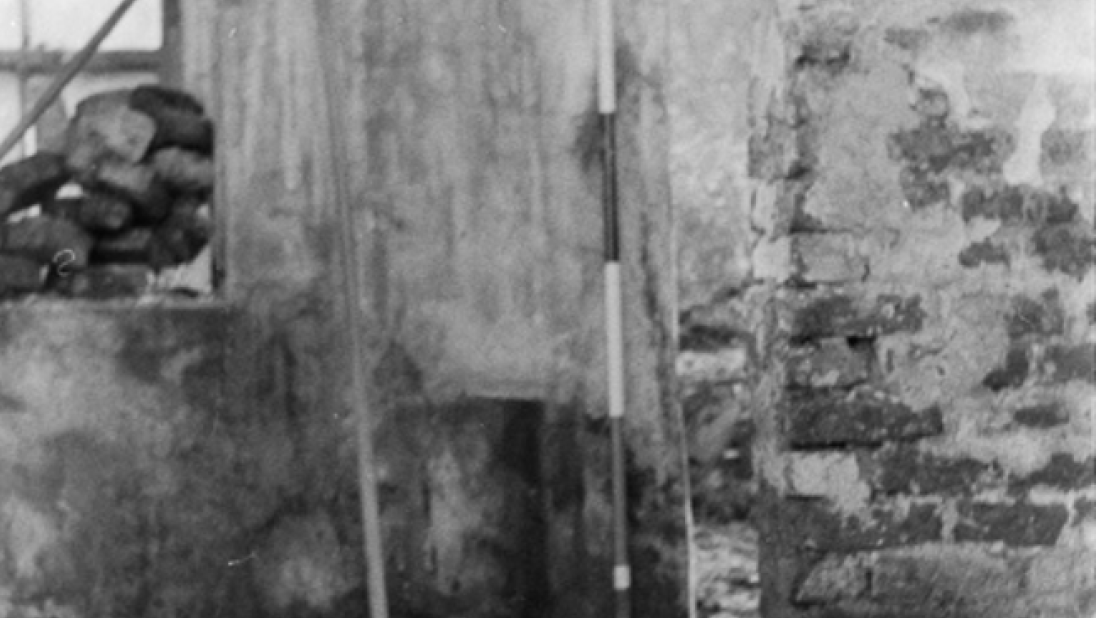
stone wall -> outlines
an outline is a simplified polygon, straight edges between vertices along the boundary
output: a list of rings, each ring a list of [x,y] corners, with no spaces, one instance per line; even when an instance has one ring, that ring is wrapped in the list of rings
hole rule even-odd
[[[217,125],[217,262],[225,271],[219,296],[207,302],[34,302],[0,305],[0,618],[127,616],[357,616],[365,614],[357,452],[358,410],[350,402],[346,328],[332,154],[343,147],[354,172],[349,189],[369,287],[361,301],[369,355],[370,417],[374,422],[390,598],[394,616],[601,616],[613,602],[609,435],[604,394],[598,144],[593,103],[592,18],[582,0],[553,4],[479,1],[440,8],[431,0],[382,4],[348,0],[312,4],[295,0],[194,0],[183,5],[187,82],[208,105]],[[661,82],[665,18],[664,0],[643,0],[620,12],[621,72],[645,77],[624,80],[618,130],[631,396],[627,432],[635,616],[688,616],[688,508],[678,411],[672,396],[672,282],[666,238],[670,227]],[[349,92],[329,108],[322,59],[334,60],[333,83]]]
[[[759,184],[753,216],[764,236],[754,256],[754,269],[773,286],[773,303],[760,338],[767,370],[753,396],[759,401],[756,462],[761,481],[762,609],[764,616],[1089,617],[1096,608],[1096,485],[1093,432],[1094,356],[1094,69],[1094,7],[1085,1],[1035,2],[992,0],[967,3],[834,0],[781,4],[770,43],[782,62],[755,67],[755,121],[749,162]]]

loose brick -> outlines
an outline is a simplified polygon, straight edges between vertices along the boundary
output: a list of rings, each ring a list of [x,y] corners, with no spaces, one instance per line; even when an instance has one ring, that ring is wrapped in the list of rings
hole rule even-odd
[[[869,575],[867,559],[864,555],[852,555],[848,556],[830,555],[812,567],[795,592],[795,602],[802,604],[828,604],[855,599],[865,594],[869,586]]]
[[[95,173],[95,184],[110,193],[122,197],[133,206],[134,221],[145,223],[153,223],[161,221],[169,214],[172,200],[165,186],[161,183],[152,170],[144,166],[132,165],[120,162],[110,161],[98,166]]]
[[[1009,484],[1009,492],[1014,495],[1021,495],[1026,493],[1036,486],[1045,486],[1066,491],[1081,489],[1089,489],[1096,486],[1096,459],[1090,457],[1086,459],[1080,460],[1069,454],[1061,453],[1054,453],[1047,465],[1025,476],[1013,479]]]
[[[1010,265],[1011,259],[1007,250],[988,240],[984,240],[973,244],[962,250],[958,257],[960,265],[966,268],[974,268],[989,264]]]
[[[77,105],[76,114],[68,129],[65,149],[69,167],[78,175],[89,174],[97,166],[107,160],[118,159],[133,164],[140,162],[148,151],[156,132],[156,126],[150,117],[128,106],[130,90],[117,90],[90,96]]]
[[[72,222],[87,230],[97,232],[116,232],[128,226],[133,217],[133,210],[127,201],[109,195],[94,193],[82,197],[57,199],[45,202],[42,206],[43,214]]]
[[[870,494],[868,487],[861,479],[861,471],[855,454],[844,452],[820,452],[816,453],[789,453],[785,465],[786,492],[797,497],[807,497],[861,500],[866,501]]]
[[[37,291],[41,286],[43,281],[42,272],[42,266],[35,261],[15,256],[0,255],[0,297]]]
[[[151,265],[155,267],[163,266],[172,263],[168,252],[151,228],[135,228],[116,236],[99,238],[91,250],[91,261],[96,264],[128,264]]]
[[[922,504],[909,506],[907,510],[883,505],[872,507],[857,517],[847,516],[823,501],[784,501],[779,514],[783,541],[794,547],[809,548],[825,552],[851,552],[917,544],[941,540],[942,521],[935,506]]]
[[[1003,366],[993,370],[985,376],[982,382],[983,386],[995,392],[1010,388],[1015,388],[1024,384],[1027,379],[1031,369],[1027,347],[1020,345],[1012,345],[1009,350]]]
[[[916,411],[878,390],[866,388],[851,391],[837,390],[790,393],[785,403],[786,407],[787,438],[794,447],[813,447],[839,445],[875,446],[890,441],[910,441],[941,434],[943,430],[942,413],[937,407]]]
[[[964,132],[952,124],[938,122],[933,119],[926,119],[917,127],[892,134],[888,142],[888,152],[892,158],[906,161],[906,167],[921,172],[941,173],[947,170],[962,170],[986,173],[999,172],[1003,163],[1014,149],[1013,140],[1007,132],[995,129]]]
[[[187,263],[193,260],[209,242],[213,234],[213,224],[203,213],[199,202],[177,202],[167,220],[156,228],[155,234],[160,245],[164,250],[164,257],[167,261],[162,265],[177,265]]]
[[[1081,223],[1052,224],[1041,228],[1034,234],[1033,243],[1035,253],[1041,257],[1043,267],[1050,271],[1059,271],[1076,278],[1082,278],[1096,264],[1096,240],[1089,225]]]
[[[920,296],[903,297],[895,295],[881,295],[873,299],[840,294],[812,298],[793,310],[789,332],[795,338],[817,338],[838,336],[849,337],[868,337],[899,332],[915,332],[921,329],[925,316]]]
[[[826,339],[813,346],[793,349],[790,353],[786,365],[788,381],[790,385],[798,387],[820,388],[831,387],[847,387],[864,382],[868,378],[870,371],[870,357],[867,351],[851,348],[844,339]]]
[[[27,218],[0,226],[0,252],[25,257],[43,265],[50,264],[64,252],[66,263],[77,269],[87,265],[89,251],[93,242],[89,235],[71,222],[47,216]]]
[[[1038,429],[1046,429],[1068,424],[1070,420],[1069,413],[1058,403],[1047,403],[1030,406],[1016,410],[1013,414],[1013,421],[1020,425]]]
[[[947,457],[925,452],[911,445],[889,445],[864,457],[870,485],[874,491],[886,494],[921,495],[971,495],[983,490],[1004,484],[1004,474],[1000,467],[991,462],[985,462],[967,457]]]
[[[1096,382],[1096,344],[1088,343],[1079,345],[1057,345],[1048,347],[1045,351],[1041,362],[1040,371],[1044,378],[1053,383],[1063,383],[1073,381]]]
[[[861,281],[867,274],[868,263],[866,258],[858,254],[855,240],[852,236],[841,234],[798,234],[792,238],[792,251],[794,276],[798,281],[806,283],[839,283]]]
[[[43,152],[0,168],[0,218],[14,212],[39,203],[53,196],[71,177],[65,165],[64,157],[57,154]]]
[[[889,44],[907,51],[915,51],[921,48],[929,39],[929,34],[925,29],[919,28],[914,29],[910,28],[888,28],[885,32],[884,40]]]
[[[1057,194],[1023,185],[1025,186],[1007,186],[997,189],[974,187],[964,193],[961,202],[962,216],[966,222],[977,217],[998,220],[1008,224],[1019,224],[1024,223],[1036,225],[1067,223],[1074,221],[1080,208],[1064,194]]]
[[[695,311],[687,311],[681,317],[680,321],[679,350],[691,352],[712,352],[731,347],[745,347],[748,342],[752,340],[752,335],[741,328],[713,320],[711,324],[702,317],[697,317]],[[745,316],[734,316],[745,322]]]
[[[1047,336],[1060,335],[1064,332],[1065,316],[1058,289],[1051,288],[1044,292],[1039,299],[1034,299],[1024,296],[1018,296],[1013,299],[1012,306],[1012,311],[1008,319],[1008,333],[1011,338],[1016,339],[1030,335],[1036,335]]]
[[[185,92],[158,86],[142,86],[134,89],[129,99],[129,106],[147,115],[155,121],[156,133],[151,149],[176,146],[206,154],[212,153],[214,136],[213,126],[210,120],[204,116],[200,103]]]
[[[1054,545],[1069,518],[1069,510],[1063,505],[1038,505],[1021,502],[1009,504],[1000,503],[963,502],[958,505],[958,522],[954,529],[954,539],[959,542],[1003,542],[1012,546]]]
[[[151,268],[141,265],[107,265],[103,266],[93,266],[81,271],[58,277],[52,282],[51,289],[64,296],[94,299],[106,299],[139,296],[147,290],[152,276]]]
[[[152,156],[151,165],[156,174],[168,187],[179,193],[205,196],[209,194],[213,187],[215,172],[213,162],[209,157],[199,153],[178,148],[165,148],[158,151]]]

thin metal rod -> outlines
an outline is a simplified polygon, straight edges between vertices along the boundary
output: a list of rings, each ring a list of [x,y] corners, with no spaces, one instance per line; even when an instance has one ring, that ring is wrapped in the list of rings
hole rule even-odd
[[[326,0],[316,0],[314,7],[315,38],[317,43],[326,106],[329,137],[329,162],[339,226],[338,242],[343,278],[343,311],[351,346],[352,399],[357,415],[358,460],[367,587],[371,618],[388,618],[388,609],[374,445],[373,420],[370,414],[367,353],[364,329],[377,326],[367,322],[361,308],[366,283],[364,279],[362,254],[355,236],[357,230],[350,201],[351,180],[346,138],[341,123],[346,121],[342,103],[349,94],[343,84],[337,61],[338,37],[334,36],[331,20],[320,20],[328,9]]]
[[[41,116],[54,102],[63,90],[91,59],[105,38],[109,35],[135,2],[137,0],[123,0],[80,52],[72,58],[40,97],[31,110],[25,114],[0,145],[0,160],[3,160],[20,141],[26,131],[38,121]]]
[[[20,24],[20,52],[17,72],[19,104],[19,110],[21,114],[27,111],[29,95],[28,73],[27,66],[27,53],[30,49],[31,29],[31,23],[30,0],[20,0],[19,6]],[[29,155],[29,141],[21,136],[20,143],[20,156],[25,157]]]
[[[613,573],[614,607],[616,618],[630,618],[631,570],[628,553],[627,487],[624,424],[626,401],[623,292],[620,258],[620,219],[617,186],[615,36],[613,0],[597,0],[598,107],[602,137],[602,149],[605,279],[605,306],[608,388],[612,468],[611,472],[613,515]]]

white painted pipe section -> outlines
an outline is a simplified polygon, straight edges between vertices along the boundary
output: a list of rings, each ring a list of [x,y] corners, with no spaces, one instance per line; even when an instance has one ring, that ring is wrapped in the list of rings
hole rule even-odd
[[[605,303],[607,338],[607,351],[609,414],[610,418],[623,418],[625,395],[622,289],[620,266],[619,262],[606,262],[605,267]]]
[[[615,55],[614,32],[613,0],[597,0],[597,27],[598,83],[598,111],[602,114],[613,114],[616,110],[615,75]]]

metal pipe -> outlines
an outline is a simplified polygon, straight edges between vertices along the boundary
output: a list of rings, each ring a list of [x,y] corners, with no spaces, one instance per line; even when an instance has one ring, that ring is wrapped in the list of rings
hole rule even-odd
[[[122,0],[118,6],[80,52],[69,61],[28,113],[24,115],[16,126],[9,133],[0,146],[0,160],[3,160],[20,141],[25,132],[38,121],[41,116],[57,98],[63,90],[91,59],[105,38],[109,35],[135,2],[137,0]]]
[[[597,0],[598,107],[602,137],[603,204],[606,346],[612,468],[611,474],[613,510],[613,581],[615,618],[630,618],[631,569],[628,554],[626,467],[624,428],[626,397],[623,324],[624,320],[620,257],[620,220],[617,190],[616,141],[616,102],[615,47],[613,0]]]
[[[321,17],[329,9],[327,0],[316,0],[314,7],[315,39],[317,44],[327,115],[329,156],[339,228],[338,240],[344,284],[342,297],[344,317],[351,348],[352,397],[357,414],[358,458],[367,587],[371,618],[388,618],[388,609],[374,446],[373,424],[369,404],[369,388],[366,375],[369,367],[363,329],[375,326],[364,319],[361,304],[365,287],[362,255],[355,237],[356,227],[350,202],[350,170],[344,129],[339,125],[345,118],[342,102],[350,95],[344,86],[336,59],[339,38],[333,35],[335,23],[329,19],[321,21]]]

